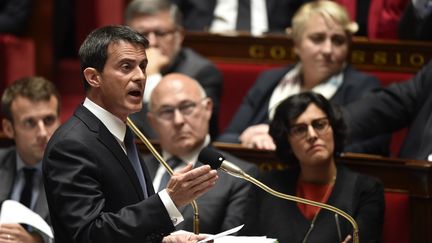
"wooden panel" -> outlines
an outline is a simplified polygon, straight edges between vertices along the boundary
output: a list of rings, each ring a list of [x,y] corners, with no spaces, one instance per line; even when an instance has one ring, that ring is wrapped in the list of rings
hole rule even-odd
[[[214,61],[226,61],[246,63],[285,64],[292,63],[297,61],[292,49],[292,41],[287,36],[281,35],[270,35],[263,37],[253,37],[245,34],[233,36],[226,36],[201,32],[187,32],[184,45],[190,47],[198,52]],[[352,43],[349,60],[354,66],[361,70],[368,71],[373,71],[409,72],[414,73],[423,65],[432,58],[432,43],[424,42],[385,40],[378,40],[370,41],[366,39],[355,37]]]

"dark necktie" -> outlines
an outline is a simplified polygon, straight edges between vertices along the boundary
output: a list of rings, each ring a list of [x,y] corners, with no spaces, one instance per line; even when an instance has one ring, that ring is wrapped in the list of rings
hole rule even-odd
[[[250,0],[238,0],[238,11],[237,20],[236,29],[242,31],[250,31],[251,29],[251,7]]]
[[[171,176],[166,170],[162,177],[160,183],[159,187],[158,192],[166,188],[166,187]],[[176,167],[182,163],[182,160],[177,157],[171,157],[167,162],[167,163],[170,167],[170,168],[174,170]]]
[[[20,202],[24,205],[29,208],[31,208],[32,195],[33,189],[33,180],[36,169],[32,168],[23,168],[24,176],[25,183],[22,191],[20,197]]]
[[[132,132],[129,127],[127,127],[124,142],[126,148],[127,156],[131,162],[132,165],[138,178],[144,194],[144,198],[147,198],[148,196],[144,175],[139,159],[138,154],[135,143],[134,142],[134,136]]]

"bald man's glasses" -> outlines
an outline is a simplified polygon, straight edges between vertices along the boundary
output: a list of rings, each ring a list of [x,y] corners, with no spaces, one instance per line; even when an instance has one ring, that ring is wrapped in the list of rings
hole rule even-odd
[[[174,119],[175,115],[175,111],[177,110],[184,116],[188,116],[192,115],[195,111],[197,107],[205,98],[202,99],[196,102],[192,101],[185,101],[174,107],[175,106],[164,106],[157,111],[155,113],[158,118],[169,121]]]

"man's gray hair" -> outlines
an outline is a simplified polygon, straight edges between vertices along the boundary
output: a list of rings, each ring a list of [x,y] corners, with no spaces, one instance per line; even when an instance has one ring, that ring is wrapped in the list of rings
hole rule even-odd
[[[127,24],[135,17],[139,15],[154,15],[162,11],[169,11],[174,23],[179,27],[182,27],[182,15],[178,7],[169,0],[132,0],[128,5],[125,11],[125,23]]]

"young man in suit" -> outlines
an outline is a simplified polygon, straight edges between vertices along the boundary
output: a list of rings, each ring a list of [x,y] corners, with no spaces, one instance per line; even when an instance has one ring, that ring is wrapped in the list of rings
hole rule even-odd
[[[164,75],[175,72],[183,73],[197,80],[202,85],[207,95],[214,101],[213,112],[210,123],[210,133],[213,139],[218,133],[218,129],[217,125],[218,119],[219,101],[221,96],[222,84],[222,75],[212,62],[190,49],[182,46],[185,34],[182,25],[181,14],[176,5],[172,4],[170,0],[133,0],[128,6],[125,12],[125,23],[148,38],[150,45],[149,49],[147,50],[149,62],[147,69],[148,79],[144,96],[144,103],[147,103],[153,89]],[[146,105],[144,105],[143,110],[131,116],[131,117],[136,124],[144,133],[148,138],[155,138],[156,135],[149,125],[146,119]]]
[[[126,124],[127,116],[142,109],[142,100],[146,78],[145,70],[148,62],[146,52],[148,41],[140,34],[125,26],[107,26],[95,30],[89,34],[80,49],[79,54],[86,93],[86,99],[76,110],[73,116],[58,129],[49,142],[43,161],[44,182],[47,190],[47,197],[56,241],[67,243],[72,242],[182,242],[195,242],[202,237],[191,234],[169,235],[183,219],[177,208],[189,203],[208,190],[216,183],[217,175],[208,165],[193,169],[190,164],[174,175],[169,181],[166,189],[155,195],[148,171],[138,154],[133,139],[133,134]]]
[[[41,77],[26,77],[16,81],[4,91],[1,104],[3,117],[2,121],[3,131],[7,137],[14,140],[15,146],[0,150],[0,203],[9,199],[19,201],[33,211],[39,214],[45,221],[50,222],[48,207],[45,195],[45,190],[42,179],[42,160],[45,148],[51,136],[60,124],[59,114],[60,100],[58,92],[52,83]],[[26,228],[19,224],[4,224],[0,226],[0,241],[15,242],[24,242],[28,243],[37,242],[49,242],[48,236],[40,234],[30,227]]]
[[[207,97],[203,89],[197,81],[183,74],[173,73],[165,76],[155,88],[150,98],[148,118],[150,123],[159,136],[163,156],[167,162],[177,160],[177,165],[173,168],[175,172],[186,166],[186,162],[193,162],[195,167],[201,166],[203,161],[198,161],[198,156],[201,149],[207,146],[211,146],[208,130],[213,104],[211,98]],[[197,200],[200,217],[200,228],[203,233],[216,234],[242,224],[249,191],[252,184],[246,181],[221,172],[218,174],[219,179],[215,186]],[[154,188],[165,188],[164,182],[165,169],[151,154],[144,158],[153,181]],[[249,174],[253,176],[257,174],[257,170],[255,166],[226,153],[221,152],[227,160],[236,164]],[[193,212],[191,206],[179,208],[185,218],[184,222],[178,225],[177,229],[192,231],[193,221]]]

